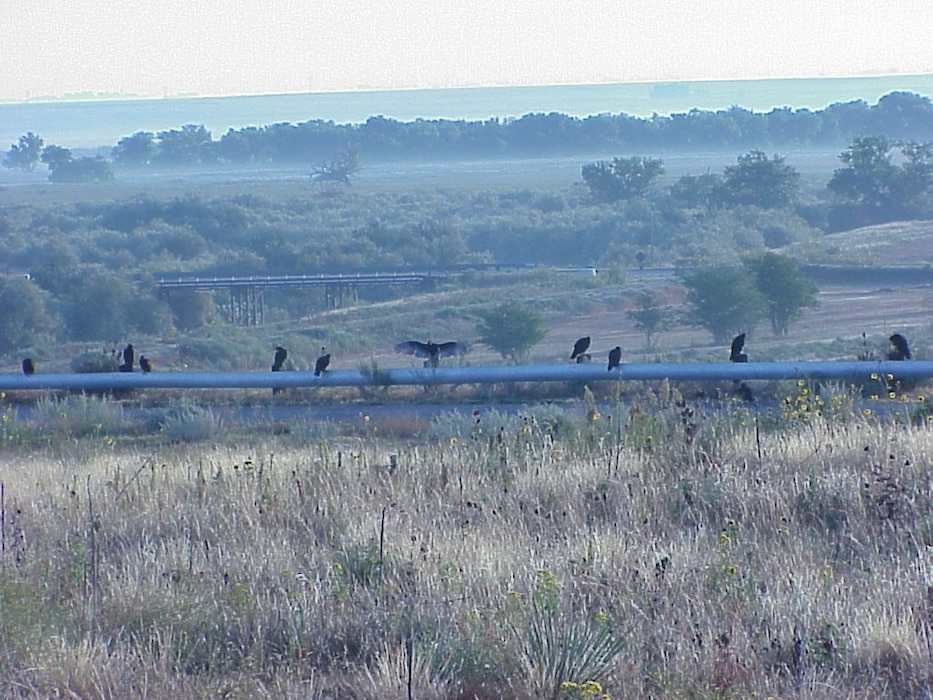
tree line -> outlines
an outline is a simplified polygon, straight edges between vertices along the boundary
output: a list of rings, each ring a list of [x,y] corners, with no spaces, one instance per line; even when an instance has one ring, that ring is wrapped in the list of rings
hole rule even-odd
[[[856,137],[839,156],[842,166],[834,171],[826,186],[831,196],[826,203],[825,218],[820,227],[831,232],[897,220],[928,218],[932,215],[930,196],[933,191],[933,142],[893,141],[881,136]],[[725,167],[723,172],[681,176],[670,188],[667,203],[678,208],[715,210],[749,206],[767,210],[778,210],[799,207],[800,173],[779,155],[769,157],[764,151],[754,150],[738,157],[736,164]],[[596,201],[612,205],[647,197],[665,173],[663,159],[634,156],[582,165],[582,179]]]
[[[364,160],[417,159],[445,159],[469,157],[515,157],[582,154],[611,151],[659,153],[725,149],[835,147],[862,135],[879,135],[894,140],[933,140],[933,104],[928,97],[901,91],[886,94],[873,106],[863,100],[835,103],[821,110],[778,108],[760,113],[736,106],[716,111],[694,109],[687,112],[641,118],[622,113],[575,117],[559,113],[531,113],[518,118],[495,118],[481,121],[426,119],[403,122],[376,115],[359,124],[339,124],[326,120],[231,128],[218,139],[202,125],[192,124],[158,132],[139,131],[121,138],[112,148],[108,158],[72,158],[68,150],[55,145],[59,151],[46,161],[41,136],[30,132],[10,147],[3,162],[6,167],[31,170],[43,159],[48,164],[52,181],[108,180],[107,168],[174,167],[220,163],[320,163],[349,148],[359,153]]]

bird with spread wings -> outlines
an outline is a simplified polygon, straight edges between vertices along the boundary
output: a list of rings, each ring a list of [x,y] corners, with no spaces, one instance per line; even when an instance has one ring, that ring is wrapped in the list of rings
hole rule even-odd
[[[398,343],[395,347],[395,352],[412,355],[416,357],[427,358],[424,366],[438,367],[440,357],[450,357],[460,355],[464,353],[464,345],[455,341],[450,341],[438,344],[431,341],[425,342],[413,340],[409,340]]]

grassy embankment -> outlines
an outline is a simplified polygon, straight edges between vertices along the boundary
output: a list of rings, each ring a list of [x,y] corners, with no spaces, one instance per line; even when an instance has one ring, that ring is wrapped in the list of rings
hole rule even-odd
[[[578,420],[551,408],[520,415],[440,416],[409,440],[385,437],[384,425],[362,419],[352,432],[315,438],[311,431],[257,438],[216,429],[208,441],[146,442],[119,435],[120,413],[100,406],[90,434],[49,414],[44,437],[10,418],[3,421],[3,521],[0,569],[0,688],[4,697],[549,698],[748,698],[920,698],[932,692],[929,643],[933,613],[929,550],[933,543],[933,423],[905,419],[917,402],[884,419],[853,413],[845,396],[821,404],[804,385],[778,415],[756,417],[745,408],[711,416],[664,384],[628,407]]]

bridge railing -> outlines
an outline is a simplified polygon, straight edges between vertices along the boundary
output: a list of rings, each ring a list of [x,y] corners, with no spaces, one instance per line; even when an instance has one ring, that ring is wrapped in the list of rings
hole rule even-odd
[[[322,286],[338,284],[369,285],[385,285],[419,283],[437,276],[426,272],[390,272],[382,273],[329,274],[233,277],[218,277],[161,279],[158,284],[159,291],[166,291],[184,289],[224,289],[250,287],[289,287]]]

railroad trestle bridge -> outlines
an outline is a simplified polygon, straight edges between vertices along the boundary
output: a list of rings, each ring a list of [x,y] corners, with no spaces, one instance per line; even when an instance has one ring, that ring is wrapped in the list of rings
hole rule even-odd
[[[360,287],[393,286],[413,286],[422,291],[431,291],[445,275],[429,272],[402,271],[342,274],[290,275],[235,277],[208,277],[161,279],[158,284],[158,292],[161,299],[182,291],[227,291],[227,302],[219,304],[229,322],[237,325],[250,326],[263,325],[265,312],[264,291],[271,288],[318,288],[322,290],[326,308],[333,309],[356,300]]]

